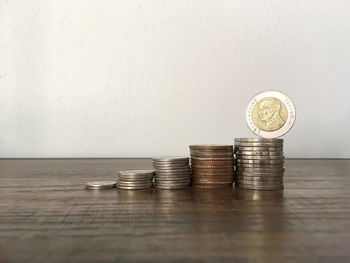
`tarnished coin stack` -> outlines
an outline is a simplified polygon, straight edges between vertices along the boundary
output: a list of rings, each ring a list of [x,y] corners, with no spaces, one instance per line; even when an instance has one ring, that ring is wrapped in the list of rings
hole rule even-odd
[[[277,190],[283,188],[283,178],[285,169],[284,166],[283,143],[283,139],[244,138],[237,138],[235,141],[235,164],[236,166],[235,171],[236,175],[235,180],[236,185],[240,188],[259,190]]]
[[[117,188],[121,189],[130,190],[135,190],[151,188],[153,185],[154,170],[127,170],[125,171],[119,171],[119,173],[117,179]]]
[[[233,145],[190,145],[191,162],[192,172],[192,187],[199,189],[214,189],[231,188],[233,184],[234,161],[233,154]]]
[[[155,172],[155,187],[161,189],[180,189],[188,187],[191,183],[191,175],[189,163],[189,157],[162,157],[158,158],[152,158],[153,165]]]

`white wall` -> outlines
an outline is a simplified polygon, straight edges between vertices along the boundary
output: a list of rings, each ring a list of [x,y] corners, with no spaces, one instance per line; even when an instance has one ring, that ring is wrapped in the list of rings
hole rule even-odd
[[[233,137],[253,136],[246,126],[244,115],[247,104],[253,95],[267,89],[282,90],[294,100],[297,111],[297,119],[294,127],[285,137],[286,157],[350,157],[350,105],[350,1],[332,0],[327,1],[313,0],[306,1],[256,0],[219,1],[189,0],[136,0],[114,1],[100,0],[50,1],[0,0],[0,157],[143,157],[163,155],[188,155],[188,144],[205,143],[233,143]]]

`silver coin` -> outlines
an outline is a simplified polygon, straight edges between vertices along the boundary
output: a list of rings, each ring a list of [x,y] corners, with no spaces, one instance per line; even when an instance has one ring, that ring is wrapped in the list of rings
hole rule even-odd
[[[154,170],[125,170],[123,171],[119,171],[120,176],[121,175],[130,176],[132,176],[149,175],[154,174]]]
[[[280,172],[284,172],[285,170],[285,168],[283,167],[276,167],[268,168],[264,166],[260,167],[251,167],[237,166],[236,168],[236,172],[240,172],[257,173],[267,173]]]
[[[265,165],[266,164],[270,165],[277,164],[284,164],[284,159],[271,160],[267,159],[237,159],[236,161],[237,163],[250,164],[261,164]]]
[[[279,186],[272,187],[258,186],[247,184],[237,184],[236,182],[236,185],[238,188],[254,190],[279,190],[284,188],[284,186],[283,185]]]
[[[266,151],[236,151],[235,153],[236,157],[237,155],[254,156],[283,156],[283,151],[276,151],[272,152]]]
[[[102,189],[107,189],[114,188],[116,186],[117,182],[115,181],[94,181],[86,183],[86,184],[85,188],[88,189],[97,189],[95,190]]]
[[[131,190],[138,190],[151,188],[153,185],[140,187],[128,186],[119,186],[118,184],[118,189]]]
[[[259,182],[268,182],[266,183],[273,182],[283,182],[283,177],[253,177],[237,176],[239,177],[235,177],[235,180],[239,182],[245,183],[245,182],[247,183],[252,182],[250,183]]]
[[[239,154],[236,158],[238,159],[245,160],[283,160],[285,159],[284,156],[276,156],[278,155],[272,156],[256,156],[248,155],[244,155]]]
[[[180,177],[156,177],[155,180],[186,180],[184,179],[189,180],[192,178],[189,176],[182,176]]]
[[[152,158],[152,161],[159,162],[185,162],[189,160],[189,157],[185,157],[181,156],[182,157],[176,156],[170,156],[166,157],[156,157]]]
[[[284,164],[253,164],[241,163],[237,163],[236,166],[237,170],[249,168],[260,169],[282,169],[284,168]]]
[[[278,180],[283,181],[284,176],[282,175],[276,176],[278,175],[270,176],[249,176],[237,175],[236,174],[235,179],[239,180],[243,180],[243,179],[247,180],[258,181],[265,181],[263,180],[271,181]]]
[[[292,127],[295,121],[296,115],[295,108],[292,101],[284,94],[278,91],[268,91],[255,95],[251,100],[248,105],[246,113],[246,118],[247,124],[250,130],[254,133],[260,137],[267,138],[276,138],[281,136],[288,132]]]
[[[162,163],[164,164],[157,163],[153,163],[153,167],[162,167],[160,168],[165,167],[184,167],[189,166],[189,163]]]
[[[277,143],[261,142],[235,142],[235,146],[244,147],[283,147],[283,143]]]
[[[191,181],[191,178],[189,177],[186,178],[186,177],[182,178],[156,178],[156,180],[154,181],[159,182],[178,182],[187,181]]]
[[[269,138],[235,138],[234,141],[241,142],[268,142],[279,143],[283,143],[284,140],[283,139]]]
[[[187,186],[156,186],[158,185],[154,186],[159,189],[166,190],[172,190],[185,189],[190,187],[186,185]]]
[[[154,175],[150,175],[148,176],[149,175],[143,176],[145,175],[139,176],[140,175],[134,176],[126,176],[121,175],[117,176],[117,178],[118,182],[119,180],[134,181],[143,181],[152,180],[153,176]]]
[[[159,167],[161,166],[154,167],[156,171],[157,173],[157,171],[168,170],[187,170],[191,167],[188,165],[186,166],[167,166]]]
[[[262,147],[244,146],[235,146],[235,152],[238,151],[262,151],[273,152],[277,151],[278,152],[283,151],[283,147],[279,146],[273,147]]]
[[[190,184],[190,182],[185,182],[187,183],[158,183],[154,185],[157,187],[161,186],[170,187],[176,187],[185,186],[189,186]]]
[[[265,173],[257,172],[247,172],[237,171],[235,172],[236,176],[251,177],[280,177],[284,176],[284,171],[274,172],[263,172]]]

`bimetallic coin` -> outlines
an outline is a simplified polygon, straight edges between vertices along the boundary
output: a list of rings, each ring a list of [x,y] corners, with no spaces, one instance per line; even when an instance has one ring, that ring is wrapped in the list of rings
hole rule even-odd
[[[250,102],[247,108],[246,115],[246,120],[249,128],[252,132],[261,137],[266,138],[276,138],[281,136],[288,132],[294,124],[296,116],[295,108],[292,101],[284,94],[278,91],[267,91],[259,94],[253,97]]]
[[[101,189],[107,189],[114,188],[116,186],[117,182],[115,181],[93,181],[86,183],[86,184],[85,188],[88,189],[96,190]]]

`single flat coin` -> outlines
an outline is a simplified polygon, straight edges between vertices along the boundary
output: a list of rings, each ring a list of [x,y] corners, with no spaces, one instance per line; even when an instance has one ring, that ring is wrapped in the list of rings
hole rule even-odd
[[[244,155],[239,154],[235,155],[238,156],[235,158],[239,159],[244,160],[284,160],[284,156],[260,156]]]
[[[152,180],[152,179],[154,175],[153,174],[151,175],[129,175],[131,176],[119,175],[117,176],[118,182],[119,180],[132,181],[145,181]]]
[[[233,149],[233,145],[191,145],[189,146],[190,150],[201,150],[205,149],[210,150],[216,149],[217,150],[222,150],[224,149],[231,150]]]
[[[245,156],[249,155],[247,156],[283,156],[283,151],[277,151],[273,152],[265,151],[236,151],[235,154],[237,156],[243,155]]]
[[[269,138],[271,139],[265,138],[235,138],[234,141],[237,142],[266,142],[279,143],[283,143],[284,140],[283,139]]]
[[[191,154],[191,159],[194,158],[233,158],[233,152],[229,152],[231,153],[215,154]]]
[[[283,177],[262,177],[258,178],[254,177],[237,177],[234,179],[238,182],[243,183],[249,183],[253,184],[256,183],[280,183],[282,182],[283,184]],[[254,178],[256,179],[253,179]]]
[[[154,163],[153,161],[153,167],[160,168],[173,167],[177,168],[175,167],[187,167],[189,166],[189,162],[187,163],[165,163],[165,162],[162,164],[158,163]]]
[[[284,94],[278,91],[267,91],[256,95],[251,100],[248,105],[246,113],[246,121],[249,128],[252,132],[261,137],[266,138],[276,138],[282,136],[290,130],[294,124],[296,117],[296,113],[294,105],[290,98]]]
[[[115,181],[93,181],[86,183],[86,184],[85,188],[88,189],[96,190],[101,189],[107,189],[114,188],[116,186],[117,182]]]
[[[212,164],[192,164],[192,169],[228,169],[233,168],[233,161],[232,163],[224,164],[216,164],[218,165]]]

